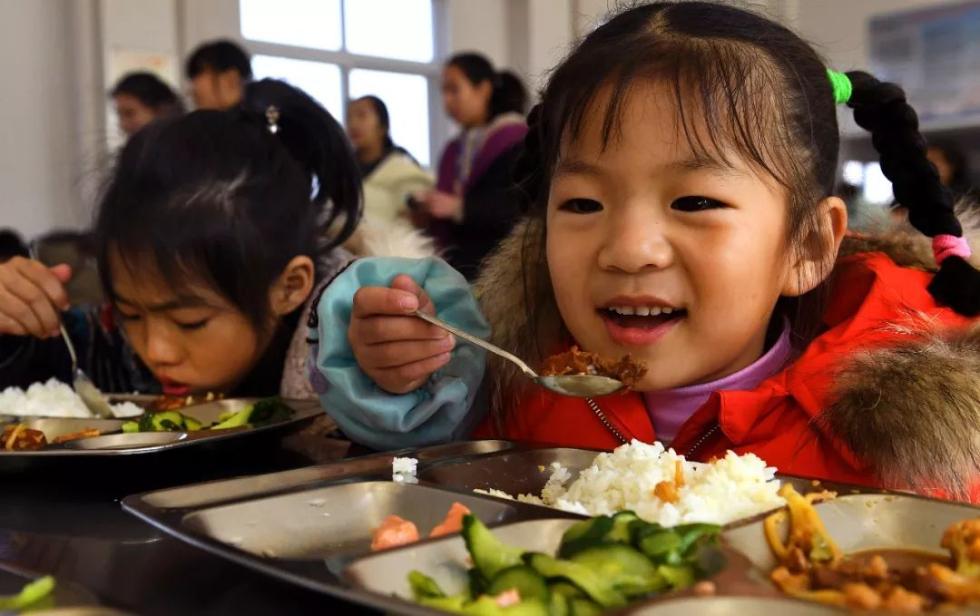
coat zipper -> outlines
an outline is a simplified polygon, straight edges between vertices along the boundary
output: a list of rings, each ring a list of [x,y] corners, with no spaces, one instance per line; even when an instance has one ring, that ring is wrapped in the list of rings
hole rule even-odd
[[[604,426],[609,430],[612,435],[622,443],[625,444],[629,442],[611,423],[608,418],[595,401],[591,398],[586,398],[586,403]]]
[[[684,456],[686,459],[690,459],[694,452],[698,450],[714,433],[718,431],[720,426],[716,423],[707,431],[690,447],[685,451]]]
[[[586,403],[600,421],[615,438],[624,444],[629,442],[612,424],[606,415],[592,398],[586,398]],[[685,458],[689,458],[712,436],[717,432],[720,427],[716,422],[712,427],[701,436],[692,446],[688,448],[684,454]]]

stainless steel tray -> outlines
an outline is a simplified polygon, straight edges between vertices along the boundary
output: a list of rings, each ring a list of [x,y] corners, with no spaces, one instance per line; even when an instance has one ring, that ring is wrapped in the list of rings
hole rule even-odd
[[[370,607],[402,614],[436,614],[408,601],[407,573],[417,568],[436,578],[448,592],[460,588],[465,576],[465,548],[460,536],[424,540],[388,551],[365,555],[370,532],[387,514],[396,514],[416,522],[422,535],[445,514],[451,502],[460,500],[491,525],[502,540],[534,550],[552,551],[570,522],[582,516],[475,494],[472,489],[493,487],[514,493],[540,491],[550,472],[549,463],[556,461],[575,471],[586,467],[597,452],[562,448],[530,450],[497,441],[476,441],[414,451],[401,450],[291,471],[169,489],[125,498],[124,509],[185,542],[280,579]],[[907,495],[870,493],[866,490],[783,477],[802,491],[826,487],[839,490],[842,497],[818,506],[830,532],[845,550],[898,544],[935,550],[944,527],[953,521],[978,516],[980,509]],[[689,591],[656,598],[629,607],[625,613],[674,614],[696,612],[710,615],[763,613],[766,608],[780,614],[825,614],[842,612],[786,598],[767,579],[774,563],[762,533],[762,516],[728,525],[722,534],[730,565],[714,579],[719,596],[699,599]],[[396,456],[418,457],[420,485],[402,485],[391,482],[391,461]]]
[[[537,519],[546,516],[553,518],[575,518],[579,517],[525,504],[423,485],[397,484],[391,481],[391,460],[397,456],[417,457],[421,469],[449,457],[479,456],[514,446],[507,441],[473,441],[413,450],[408,449],[339,461],[302,469],[180,487],[131,496],[123,499],[122,508],[160,529],[192,545],[283,580],[361,604],[408,614],[433,614],[427,609],[353,587],[340,578],[345,565],[369,552],[370,535],[384,517],[394,513],[416,523],[422,537],[445,516],[452,502],[462,502],[491,526],[509,521]],[[439,539],[424,539],[415,545],[436,544]]]
[[[223,430],[204,430],[185,432],[123,433],[119,431],[125,420],[111,419],[56,418],[38,417],[13,419],[43,432],[49,441],[61,435],[78,432],[88,428],[95,428],[104,433],[100,436],[70,441],[60,446],[53,446],[37,451],[0,451],[0,469],[8,467],[18,468],[30,462],[56,458],[92,458],[143,455],[230,440],[236,440],[285,428],[325,414],[316,400],[284,400],[296,413],[287,421],[256,428],[239,428]],[[182,408],[180,412],[207,425],[216,421],[222,413],[238,410],[258,400],[252,397],[211,401]]]
[[[843,496],[815,505],[830,535],[845,553],[876,548],[904,548],[942,554],[940,543],[944,530],[956,521],[980,516],[980,509],[968,505],[934,500],[907,495],[869,493]],[[771,571],[777,563],[765,539],[762,520],[735,524],[724,532],[723,536],[730,546],[744,554],[755,566],[764,571]],[[785,521],[780,530],[785,533]]]
[[[515,497],[520,494],[529,494],[539,496],[552,472],[552,464],[557,463],[569,470],[572,482],[581,471],[589,467],[596,455],[603,452],[595,450],[568,448],[552,448],[530,449],[516,447],[505,451],[442,461],[425,467],[419,473],[419,480],[435,485],[466,491],[495,489],[503,491]],[[777,474],[776,478],[785,483],[790,483],[801,493],[826,490],[835,491],[840,494],[855,494],[869,491],[861,487]]]
[[[765,614],[784,616],[840,616],[845,611],[812,603],[785,598],[767,597],[714,596],[716,597],[687,597],[675,599],[669,599],[625,611],[629,616],[689,616],[694,613],[700,616],[751,616]]]

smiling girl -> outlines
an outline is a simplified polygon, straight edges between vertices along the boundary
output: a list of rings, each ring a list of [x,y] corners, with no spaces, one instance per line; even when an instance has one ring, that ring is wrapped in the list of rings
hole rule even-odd
[[[468,308],[438,261],[422,265],[368,260],[356,263],[327,289],[319,309],[320,322],[348,327],[350,346],[320,341],[318,360],[324,403],[348,432],[381,446],[464,435],[490,410],[477,435],[578,447],[611,448],[631,439],[662,440],[692,459],[706,460],[731,451],[756,454],[785,473],[980,500],[980,343],[971,328],[980,309],[980,276],[964,261],[969,254],[949,196],[926,160],[915,114],[899,88],[863,74],[830,72],[812,48],[784,27],[741,9],[701,2],[652,3],[625,11],[591,33],[553,73],[534,112],[517,179],[529,195],[529,217],[487,265],[476,290],[497,344],[535,363],[575,345],[613,359],[629,352],[649,368],[634,392],[597,399],[564,398],[534,387],[514,367],[492,360],[484,380],[482,357],[408,314],[419,307],[477,332],[489,330]],[[884,169],[917,229],[934,239],[935,261],[917,264],[893,252],[882,238],[846,238],[846,205],[833,194],[839,142],[835,103],[850,104],[860,125],[870,130]]]
[[[100,274],[110,305],[103,308],[69,308],[63,285],[72,275],[66,266],[47,267],[38,262],[18,257],[0,265],[0,386],[23,385],[53,376],[70,381],[68,356],[58,328],[62,318],[77,348],[81,367],[104,392],[161,392],[176,395],[209,392],[246,396],[283,395],[300,398],[310,394],[306,369],[306,313],[314,286],[336,273],[350,257],[333,247],[348,236],[359,215],[358,171],[341,128],[325,110],[305,94],[281,82],[267,80],[249,85],[241,107],[227,112],[201,111],[150,126],[132,139],[123,150],[99,208],[95,229]],[[322,232],[341,213],[350,224],[328,242]]]

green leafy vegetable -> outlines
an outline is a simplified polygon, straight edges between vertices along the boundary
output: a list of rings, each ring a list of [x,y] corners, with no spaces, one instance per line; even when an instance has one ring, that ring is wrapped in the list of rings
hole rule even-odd
[[[0,596],[0,610],[7,611],[21,611],[34,606],[40,606],[41,602],[50,598],[55,587],[55,582],[53,577],[49,576],[44,576],[33,581],[24,586],[18,594],[9,596]]]

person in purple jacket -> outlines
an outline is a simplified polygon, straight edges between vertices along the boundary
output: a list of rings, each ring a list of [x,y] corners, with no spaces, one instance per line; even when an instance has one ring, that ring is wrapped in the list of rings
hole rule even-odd
[[[509,232],[519,216],[518,200],[512,192],[516,190],[511,172],[521,149],[527,126],[524,115],[528,93],[519,78],[509,71],[497,71],[485,57],[476,53],[464,53],[453,56],[447,63],[443,73],[442,95],[446,112],[462,129],[462,133],[447,145],[440,160],[436,188],[414,195],[415,221],[433,236],[448,262],[469,279],[476,278],[481,262]]]

